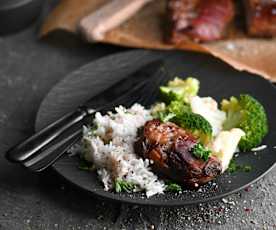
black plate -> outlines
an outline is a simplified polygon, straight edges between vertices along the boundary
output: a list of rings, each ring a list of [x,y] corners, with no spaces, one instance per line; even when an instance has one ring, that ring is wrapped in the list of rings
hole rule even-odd
[[[37,130],[69,111],[75,108],[91,97],[111,84],[119,80],[128,73],[144,64],[160,57],[164,60],[165,66],[171,74],[171,76],[178,76],[182,77],[193,76],[197,78],[201,81],[201,85],[200,96],[211,96],[218,100],[242,93],[249,93],[257,98],[264,106],[268,113],[269,119],[270,132],[263,142],[269,146],[266,150],[259,152],[256,156],[252,153],[241,153],[237,160],[238,164],[248,164],[252,166],[251,172],[239,172],[230,175],[226,173],[218,178],[214,181],[204,186],[198,191],[185,191],[181,194],[177,195],[168,193],[161,195],[154,196],[148,199],[142,193],[134,194],[117,194],[109,192],[105,192],[102,185],[97,178],[96,173],[83,172],[78,169],[78,163],[75,158],[64,157],[52,167],[67,180],[79,187],[95,195],[116,201],[147,205],[172,206],[186,205],[205,202],[212,200],[218,199],[240,190],[264,176],[272,168],[276,161],[275,149],[273,147],[276,143],[276,133],[274,132],[276,125],[276,107],[272,105],[273,101],[276,97],[276,91],[272,84],[260,77],[244,72],[240,72],[235,70],[226,64],[210,56],[201,54],[185,52],[164,52],[142,51],[134,51],[126,52],[106,57],[83,67],[68,76],[54,87],[46,97],[42,103],[37,116],[36,125]]]

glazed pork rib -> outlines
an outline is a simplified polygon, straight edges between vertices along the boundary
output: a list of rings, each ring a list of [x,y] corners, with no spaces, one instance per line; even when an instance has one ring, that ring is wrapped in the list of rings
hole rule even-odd
[[[140,139],[136,143],[136,152],[144,158],[152,160],[154,162],[153,166],[153,170],[181,183],[191,188],[196,188],[200,185],[204,184],[213,179],[222,172],[221,162],[216,157],[210,157],[207,161],[194,157],[190,150],[197,144],[197,140],[183,129],[174,124],[169,122],[163,123],[156,119],[153,120],[148,121],[145,125]]]
[[[168,18],[170,26],[170,31],[169,42],[175,44],[181,43],[189,38],[193,40],[198,42],[202,41],[203,42],[217,40],[223,38],[227,30],[228,26],[232,21],[234,17],[235,13],[235,8],[233,0],[168,0]]]
[[[247,29],[248,33],[253,36],[268,37],[276,36],[276,1],[274,0],[244,0],[244,8],[246,13]]]

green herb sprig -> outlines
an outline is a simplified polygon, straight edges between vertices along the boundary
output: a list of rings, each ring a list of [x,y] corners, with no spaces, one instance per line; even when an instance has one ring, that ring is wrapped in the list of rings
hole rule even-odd
[[[204,159],[202,160],[207,161],[209,159],[211,152],[211,151],[206,148],[200,143],[197,144],[193,147],[192,152],[194,156],[200,159]]]
[[[130,193],[134,191],[133,190],[135,189],[136,185],[130,182],[125,181],[120,179],[116,179],[115,184],[115,190],[117,193],[124,192]]]
[[[230,162],[230,163],[227,170],[230,173],[234,173],[239,171],[246,172],[250,172],[252,170],[252,166],[248,165],[238,165],[234,159],[233,158]]]
[[[171,192],[180,192],[182,191],[182,187],[178,184],[174,182],[169,181],[167,182],[166,183],[166,191]]]
[[[87,171],[94,171],[95,169],[95,165],[94,167],[93,163],[87,161],[83,158],[80,158],[80,161],[78,167],[80,170]]]

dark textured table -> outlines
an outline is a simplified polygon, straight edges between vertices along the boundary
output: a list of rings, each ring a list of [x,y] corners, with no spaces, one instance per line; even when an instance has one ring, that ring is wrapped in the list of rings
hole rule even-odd
[[[189,207],[171,209],[132,206],[108,203],[97,199],[77,190],[58,177],[50,170],[42,174],[33,174],[16,165],[9,164],[3,157],[5,151],[11,146],[29,135],[33,132],[34,120],[40,102],[53,85],[73,70],[88,62],[105,55],[123,50],[114,46],[92,45],[85,44],[75,37],[60,33],[51,36],[45,40],[41,41],[37,39],[37,24],[30,28],[15,35],[0,38],[0,149],[1,153],[0,164],[0,229],[11,230],[44,230],[60,229],[64,230],[77,229],[276,229],[276,168],[261,181],[241,192],[216,202]]]

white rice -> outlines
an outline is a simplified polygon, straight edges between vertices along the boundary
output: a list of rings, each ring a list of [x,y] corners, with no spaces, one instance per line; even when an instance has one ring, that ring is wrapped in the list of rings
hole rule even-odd
[[[135,191],[145,191],[148,197],[163,193],[165,189],[165,185],[163,181],[159,179],[151,170],[150,166],[151,162],[147,159],[140,158],[134,151],[134,144],[137,139],[138,129],[144,126],[147,120],[152,120],[151,111],[138,104],[134,104],[131,108],[127,109],[121,106],[115,108],[115,113],[109,112],[106,116],[100,113],[96,113],[93,123],[96,129],[89,127],[84,127],[83,144],[83,150],[85,159],[92,162],[95,166],[100,179],[102,182],[106,191],[114,189],[115,181],[118,179],[132,183],[136,185]],[[217,101],[210,97],[201,98],[196,96],[191,99],[191,107],[193,112],[202,115],[205,119],[209,121],[213,129],[213,136],[214,140],[210,144],[214,154],[220,158],[223,164],[224,172],[228,167],[229,163],[234,154],[241,136],[241,132],[231,133],[226,131],[222,131],[222,125],[226,118],[226,113],[218,109]]]
[[[251,149],[251,151],[257,152],[255,151],[261,151],[267,148],[267,145],[262,145]]]
[[[137,139],[137,132],[145,123],[147,121],[151,119],[150,111],[138,104],[134,104],[129,110],[121,106],[116,108],[116,113],[108,113],[108,115],[103,115],[99,113],[95,114],[94,125],[98,128],[92,132],[88,127],[84,128],[85,157],[88,161],[92,161],[96,167],[99,176],[104,185],[105,190],[110,190],[114,188],[114,183],[116,179],[122,179],[136,185],[136,191],[145,190],[148,197],[164,192],[165,188],[164,182],[158,179],[158,178],[151,170],[149,166],[149,160],[144,160],[136,155],[134,151],[134,143]]]

